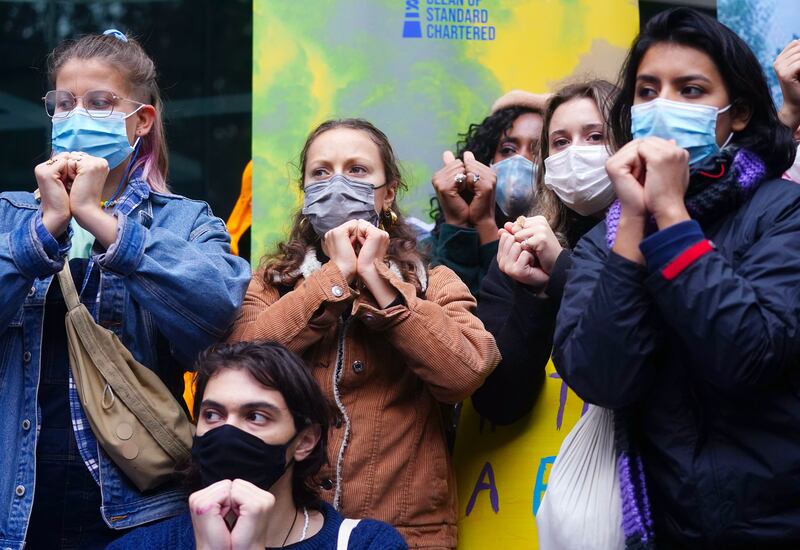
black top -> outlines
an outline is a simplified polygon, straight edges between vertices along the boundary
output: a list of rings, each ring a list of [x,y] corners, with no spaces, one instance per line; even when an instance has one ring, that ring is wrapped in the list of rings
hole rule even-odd
[[[503,359],[472,397],[473,407],[485,418],[498,425],[512,424],[531,411],[543,387],[545,379],[545,368],[551,354],[556,315],[560,305],[568,270],[571,266],[571,252],[565,248],[557,259],[546,287],[540,290],[513,280],[499,269],[496,257],[492,262],[488,272],[481,285],[477,314],[489,332],[494,336]],[[567,236],[570,246],[574,246],[581,237],[598,222],[595,218],[573,215],[568,226],[570,230]]]

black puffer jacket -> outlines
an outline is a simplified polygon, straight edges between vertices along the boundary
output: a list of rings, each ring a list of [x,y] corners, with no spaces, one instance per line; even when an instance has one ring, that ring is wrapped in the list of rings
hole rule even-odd
[[[555,332],[554,360],[559,373],[582,398],[597,405],[629,411],[645,467],[659,547],[734,548],[800,547],[800,185],[782,180],[765,181],[746,202],[702,230],[717,248],[699,258],[673,279],[622,258],[607,249],[604,223],[583,238],[574,252]]]

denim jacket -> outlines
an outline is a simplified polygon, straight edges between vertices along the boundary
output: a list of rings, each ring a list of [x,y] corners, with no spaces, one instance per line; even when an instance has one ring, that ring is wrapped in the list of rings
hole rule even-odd
[[[101,272],[97,322],[116,333],[137,360],[157,373],[177,398],[182,392],[182,372],[189,369],[198,352],[224,337],[240,306],[252,273],[248,263],[230,253],[229,236],[221,219],[214,217],[206,203],[145,190],[128,216],[118,214],[118,238],[105,253],[93,256]],[[39,204],[30,192],[0,193],[0,410],[4,411],[0,429],[0,549],[19,549],[23,548],[34,497],[36,446],[40,417],[37,395],[39,380],[45,298],[54,276],[63,266],[62,256],[70,242],[57,243],[43,228]],[[100,464],[101,514],[110,528],[124,529],[184,512],[186,495],[173,486],[142,494],[101,451]]]

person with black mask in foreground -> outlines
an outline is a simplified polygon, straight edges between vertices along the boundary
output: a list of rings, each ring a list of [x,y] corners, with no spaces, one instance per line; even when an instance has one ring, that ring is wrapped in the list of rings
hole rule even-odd
[[[289,547],[297,550],[336,549],[363,550],[407,549],[404,539],[390,526],[376,520],[346,521],[329,505],[320,501],[313,478],[325,461],[329,417],[328,406],[317,384],[298,356],[277,343],[241,342],[212,348],[199,358],[196,367],[193,415],[197,422],[192,463],[188,472],[189,511],[182,515],[134,530],[109,546],[109,550],[164,548],[209,550],[282,548]]]

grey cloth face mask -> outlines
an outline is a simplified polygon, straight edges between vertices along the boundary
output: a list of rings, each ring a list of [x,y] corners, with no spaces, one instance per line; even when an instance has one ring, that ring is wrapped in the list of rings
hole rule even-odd
[[[341,174],[336,174],[327,180],[316,182],[306,185],[304,192],[304,204],[302,212],[317,234],[322,238],[329,231],[350,220],[363,219],[377,227],[379,222],[379,217],[374,204],[374,190],[382,186],[374,187],[369,183],[352,180]]]

